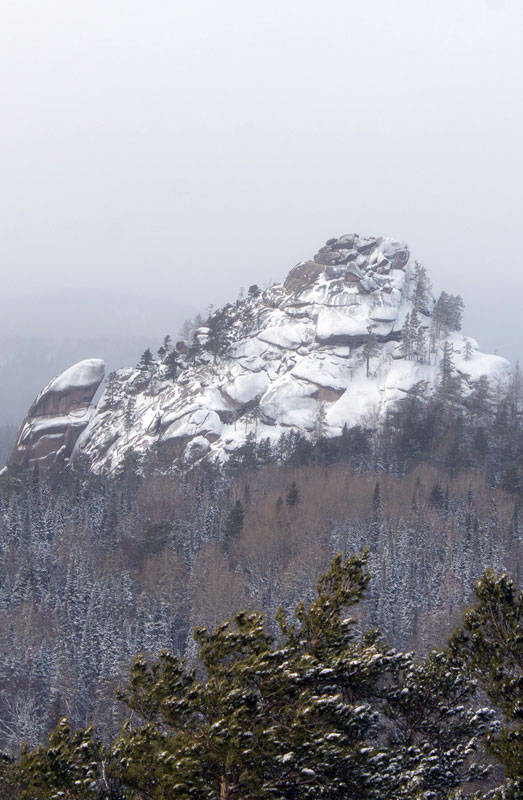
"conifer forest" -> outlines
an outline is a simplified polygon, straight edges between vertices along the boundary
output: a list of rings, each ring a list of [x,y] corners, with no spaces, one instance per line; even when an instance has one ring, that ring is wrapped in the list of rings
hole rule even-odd
[[[282,436],[276,446],[252,436],[225,466],[205,465],[184,471],[149,457],[146,465],[129,457],[112,478],[93,475],[79,460],[69,471],[52,475],[10,469],[0,477],[0,749],[3,753],[1,798],[416,798],[521,797],[523,606],[520,569],[523,537],[523,441],[521,376],[517,367],[504,394],[483,380],[466,399],[443,383],[431,397],[413,391],[393,408],[382,427],[345,427],[338,438],[323,438],[320,424],[312,440],[293,433]]]

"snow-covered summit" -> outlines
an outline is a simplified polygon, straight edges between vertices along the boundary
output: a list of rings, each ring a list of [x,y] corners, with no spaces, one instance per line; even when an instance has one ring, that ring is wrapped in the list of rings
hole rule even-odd
[[[407,245],[387,238],[367,238],[352,234],[329,240],[310,261],[298,263],[283,282],[261,291],[253,285],[247,297],[219,309],[197,330],[192,341],[161,347],[158,358],[145,357],[137,368],[121,370],[111,375],[93,416],[76,442],[73,457],[82,453],[95,471],[115,471],[128,453],[188,464],[204,459],[224,461],[250,437],[275,442],[284,432],[294,429],[306,435],[339,435],[344,425],[378,424],[389,406],[422,384],[429,393],[441,382],[440,367],[445,342],[453,371],[467,392],[483,373],[492,381],[505,380],[509,365],[503,358],[481,354],[475,341],[459,333],[460,299],[446,294],[435,305],[426,271],[411,258]]]

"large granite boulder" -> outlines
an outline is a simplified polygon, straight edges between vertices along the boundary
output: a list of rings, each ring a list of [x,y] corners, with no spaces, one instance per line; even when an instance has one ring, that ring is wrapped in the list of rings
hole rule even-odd
[[[323,273],[324,269],[323,265],[310,261],[306,261],[298,264],[290,271],[283,285],[285,290],[289,293],[295,293],[307,286],[311,285]]]
[[[88,424],[93,412],[91,403],[104,377],[104,362],[100,359],[88,359],[74,365],[55,378],[39,393],[22,424],[13,450],[8,460],[8,467],[26,467],[37,464],[42,468],[60,467],[69,460],[78,437]]]

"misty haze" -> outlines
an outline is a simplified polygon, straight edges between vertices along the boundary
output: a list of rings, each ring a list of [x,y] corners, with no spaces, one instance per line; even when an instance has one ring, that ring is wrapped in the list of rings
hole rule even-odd
[[[0,295],[0,800],[189,800],[522,800],[523,572],[523,343],[521,234],[523,169],[523,5],[515,0],[222,0],[3,1],[0,31],[0,256],[3,267]]]

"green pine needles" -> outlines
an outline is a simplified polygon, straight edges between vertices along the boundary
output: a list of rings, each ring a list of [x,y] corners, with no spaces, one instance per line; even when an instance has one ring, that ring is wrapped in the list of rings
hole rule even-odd
[[[309,605],[299,604],[291,620],[281,609],[271,626],[261,613],[242,612],[213,631],[199,628],[194,634],[199,653],[193,665],[165,650],[153,664],[138,656],[131,669],[129,682],[119,696],[132,713],[117,739],[109,745],[98,741],[92,729],[73,733],[63,720],[46,745],[22,753],[19,763],[0,762],[9,798],[49,800],[56,798],[115,798],[138,800],[320,800],[438,800],[481,796],[464,793],[471,784],[487,777],[489,771],[481,741],[486,737],[493,753],[506,767],[507,783],[493,797],[516,797],[520,787],[522,664],[521,601],[507,577],[496,579],[488,572],[476,589],[478,601],[445,651],[421,660],[389,648],[376,630],[363,630],[351,610],[364,598],[370,578],[367,568],[368,552],[345,559],[338,554],[318,582],[316,599]],[[476,676],[508,722],[499,732],[493,710],[475,702]]]

